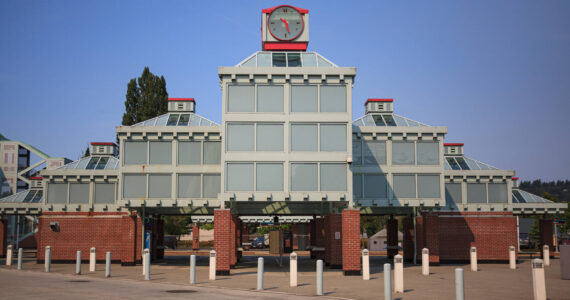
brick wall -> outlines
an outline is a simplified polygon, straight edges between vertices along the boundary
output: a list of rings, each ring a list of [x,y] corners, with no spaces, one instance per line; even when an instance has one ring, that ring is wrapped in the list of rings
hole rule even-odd
[[[199,243],[199,226],[197,225],[196,224],[193,228],[192,233],[193,239],[192,248],[193,250],[197,250],[200,248]]]
[[[440,218],[435,215],[425,215],[423,224],[425,247],[429,249],[429,263],[434,265],[438,265],[440,261],[440,240],[447,238],[440,235]]]
[[[387,246],[390,247],[397,247],[398,245],[398,220],[396,219],[389,219],[386,224],[387,230]],[[399,253],[397,249],[389,249],[387,250],[388,258],[390,259],[394,258],[395,255]]]
[[[38,218],[38,230],[36,234],[37,246],[37,260],[41,263],[45,258],[45,246],[52,246],[52,261],[74,261],[78,250],[82,251],[82,259],[88,262],[90,248],[95,247],[97,251],[96,259],[104,262],[106,252],[112,252],[112,261],[119,261],[124,264],[134,264],[141,259],[141,221],[136,215],[120,212],[97,213],[93,212],[68,212],[56,213],[46,212]],[[59,232],[51,231],[50,222],[59,222]]]
[[[214,249],[216,252],[216,275],[230,275],[230,265],[231,257],[230,259],[231,239],[231,228],[232,218],[229,209],[216,209],[214,212]]]
[[[4,257],[6,256],[7,240],[7,221],[3,219],[0,219],[0,257]]]
[[[297,251],[299,249],[298,244],[299,244],[298,239],[301,237],[298,237],[299,231],[299,230],[298,226],[302,226],[298,224],[294,224],[291,226],[292,236],[292,249],[293,251]]]
[[[403,251],[403,256],[406,261],[413,261],[414,251],[414,232],[413,217],[406,217],[402,220],[403,224],[403,245],[402,243]]]
[[[342,214],[330,214],[325,217],[325,262],[333,268],[342,268]]]
[[[550,256],[553,257],[554,251],[553,228],[553,220],[545,219],[540,219],[539,222],[539,233],[540,231],[539,239],[541,256],[543,256],[543,252],[542,250],[544,245],[548,245],[549,247],[550,252]]]
[[[346,275],[360,275],[360,255],[361,257],[360,248],[360,211],[357,209],[343,209],[341,220],[342,224],[342,261],[343,273]]]

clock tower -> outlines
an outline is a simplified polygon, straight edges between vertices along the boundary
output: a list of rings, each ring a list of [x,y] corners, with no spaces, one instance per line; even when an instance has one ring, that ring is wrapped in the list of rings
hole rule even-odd
[[[282,5],[262,10],[262,51],[306,51],[309,40],[309,23],[308,10],[287,5]]]

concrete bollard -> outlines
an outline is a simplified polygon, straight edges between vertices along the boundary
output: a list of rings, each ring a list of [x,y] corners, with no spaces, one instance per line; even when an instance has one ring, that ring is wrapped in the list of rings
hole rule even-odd
[[[384,266],[384,299],[387,300],[391,300],[392,298],[392,292],[391,273],[391,266],[389,263],[385,263]]]
[[[294,252],[293,251],[290,255],[290,287],[297,287],[297,260],[298,258],[296,253]]]
[[[95,272],[96,262],[96,248],[94,247],[93,246],[90,250],[90,259],[89,272]]]
[[[403,264],[403,259],[402,255],[398,254],[394,256],[394,288],[396,293],[404,293],[404,283]]]
[[[476,272],[478,271],[477,264],[477,251],[476,247],[471,247],[470,252],[471,270],[471,271]]]
[[[12,264],[12,257],[13,255],[12,250],[13,246],[12,245],[8,245],[7,248],[6,260],[6,264],[7,266],[11,266]]]
[[[513,246],[510,246],[509,249],[509,261],[510,269],[516,270],[516,254],[515,249],[517,249]]]
[[[196,284],[196,257],[195,255],[191,255],[190,258],[190,284]]]
[[[533,292],[534,300],[547,300],[546,294],[545,279],[544,267],[543,260],[539,259],[534,259],[531,264],[532,266],[532,270]]]
[[[146,275],[146,266],[149,262],[146,259],[146,253],[150,253],[150,250],[147,248],[146,247],[143,251],[142,262],[143,265],[142,272],[143,275]]]
[[[323,260],[317,260],[317,272],[316,277],[317,275],[316,282],[316,289],[317,295],[324,295],[323,290]]]
[[[210,252],[209,261],[209,280],[215,280],[216,278],[216,252],[215,250],[211,250]]]
[[[105,277],[107,278],[111,277],[111,252],[106,252],[106,256],[105,273]]]
[[[543,254],[544,266],[550,266],[549,245],[544,245],[543,248]]]
[[[263,285],[264,267],[264,259],[261,257],[259,257],[258,260],[257,280],[257,290],[263,290]]]
[[[464,286],[464,272],[462,268],[456,268],[455,271],[455,282],[456,300],[463,300],[465,299]]]
[[[430,276],[429,275],[429,249],[425,248],[423,248],[422,251],[422,275]]]
[[[77,275],[81,275],[81,251],[77,251],[76,262],[76,270],[75,274]]]
[[[45,250],[45,262],[44,260],[45,268],[45,272],[50,272],[51,266],[51,247],[49,246],[47,246]]]
[[[17,268],[18,270],[22,270],[22,266],[23,252],[23,248],[19,248],[18,251],[18,255]]]
[[[363,276],[363,280],[370,280],[370,274],[369,255],[369,250],[365,249],[362,252],[362,256]]]
[[[151,265],[150,260],[150,251],[147,250],[149,249],[145,249],[145,262],[146,260],[145,269],[145,280],[150,280],[150,269]]]

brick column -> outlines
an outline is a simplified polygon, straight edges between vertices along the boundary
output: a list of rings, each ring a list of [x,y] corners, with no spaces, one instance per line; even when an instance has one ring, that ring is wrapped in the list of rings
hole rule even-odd
[[[292,234],[292,249],[293,251],[297,251],[299,249],[298,244],[298,235],[299,233],[298,224],[292,224],[291,228]]]
[[[422,217],[416,217],[416,230],[414,233],[416,236],[416,255],[417,261],[421,261],[421,250],[426,247],[425,239],[424,218]]]
[[[4,257],[6,256],[7,242],[6,237],[7,221],[3,219],[0,219],[0,257]]]
[[[405,261],[413,261],[414,253],[414,235],[413,218],[411,217],[406,217],[402,220],[403,224],[403,254]]]
[[[395,255],[399,254],[398,253],[398,249],[394,247],[398,247],[398,220],[396,219],[390,219],[388,220],[387,221],[387,254],[389,259],[393,259]]]
[[[214,249],[216,252],[216,275],[230,275],[230,264],[231,244],[232,240],[231,237],[232,217],[229,209],[214,209]]]
[[[544,245],[548,245],[549,247],[550,252],[550,256],[553,257],[554,251],[553,228],[553,220],[547,219],[543,219],[539,220],[539,227],[540,237],[539,241],[540,245],[540,249],[541,257],[543,252],[542,249]]]
[[[342,218],[341,214],[331,214],[326,216],[325,221],[325,262],[332,268],[336,268],[340,269],[342,266]]]
[[[329,266],[330,264],[331,250],[330,252],[331,247],[330,230],[331,232],[330,223],[330,215],[326,215],[323,222],[324,224],[324,246],[325,250],[324,255],[324,262],[326,266]]]
[[[341,219],[342,225],[342,265],[344,275],[360,275],[360,211],[357,209],[347,209],[343,210]]]
[[[231,215],[230,244],[231,248],[230,249],[230,268],[234,268],[237,263],[237,248],[238,238],[237,233],[239,226],[239,219],[236,215]]]
[[[198,225],[196,223],[193,227],[192,234],[192,239],[193,237],[192,244],[192,249],[195,250],[200,250],[199,239],[200,230]]]
[[[425,247],[429,249],[429,263],[435,265],[439,265],[440,260],[439,253],[439,217],[436,215],[425,215],[424,217],[425,225],[424,223],[425,239]]]

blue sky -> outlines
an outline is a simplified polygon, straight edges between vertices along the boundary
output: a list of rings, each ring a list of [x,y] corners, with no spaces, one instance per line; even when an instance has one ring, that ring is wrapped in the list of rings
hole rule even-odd
[[[570,131],[570,1],[304,1],[27,1],[5,1],[0,1],[0,132],[9,138],[29,143],[51,155],[77,159],[90,141],[115,141],[115,126],[121,123],[127,82],[140,75],[147,65],[153,73],[165,76],[170,97],[196,97],[197,113],[217,122],[221,120],[221,92],[217,75],[217,66],[233,66],[260,48],[260,10],[280,4],[289,4],[310,9],[310,51],[317,51],[338,65],[356,67],[357,75],[353,93],[353,112],[355,119],[363,114],[363,104],[366,98],[395,98],[395,113],[429,124],[449,127],[446,142],[464,142],[468,156],[503,169],[514,169],[523,180],[540,178],[546,180],[570,178]]]

